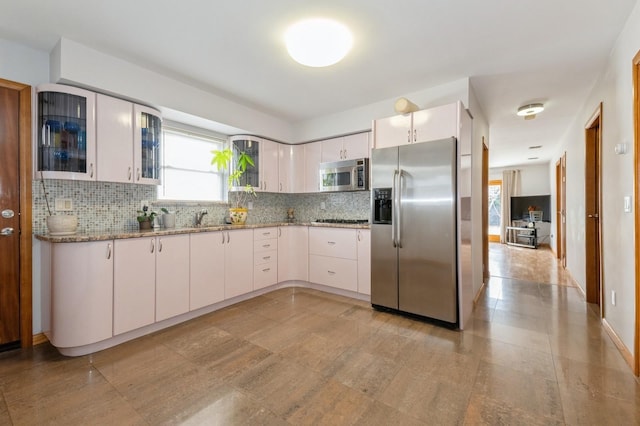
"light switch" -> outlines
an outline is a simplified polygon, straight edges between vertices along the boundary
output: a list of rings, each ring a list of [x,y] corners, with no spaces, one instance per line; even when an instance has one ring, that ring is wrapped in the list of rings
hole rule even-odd
[[[624,196],[624,212],[629,213],[631,212],[631,196]]]

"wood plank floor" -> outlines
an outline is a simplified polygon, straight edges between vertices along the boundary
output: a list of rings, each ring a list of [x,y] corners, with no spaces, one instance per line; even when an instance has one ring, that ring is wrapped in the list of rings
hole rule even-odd
[[[462,333],[374,310],[366,303],[305,288],[281,289],[197,319],[93,355],[75,358],[62,357],[49,344],[0,354],[0,424],[130,425],[141,424],[299,425],[312,424],[343,425],[569,424],[620,425],[640,424],[640,386],[601,327],[597,316],[557,267],[550,251],[491,246],[491,279],[476,308],[472,325]]]

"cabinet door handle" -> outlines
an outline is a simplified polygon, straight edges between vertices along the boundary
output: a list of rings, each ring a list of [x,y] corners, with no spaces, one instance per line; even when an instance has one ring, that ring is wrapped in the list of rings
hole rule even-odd
[[[159,239],[159,247],[158,251],[161,252],[162,252],[163,244],[162,245],[162,241],[163,240]]]
[[[328,241],[327,243],[330,245],[334,245],[337,244],[333,241]]]
[[[270,268],[266,268],[261,271],[263,272],[269,272],[270,270]]]
[[[130,181],[132,178],[132,169],[130,166],[128,169],[128,180]]]
[[[417,131],[418,130],[414,129],[414,142],[417,142]]]
[[[153,239],[151,239],[151,253],[154,253],[155,249],[155,240]]]
[[[411,143],[411,130],[408,130],[407,141],[409,143]]]
[[[94,175],[94,167],[93,163],[90,163],[90,177],[92,178]]]
[[[330,270],[327,271],[329,275],[335,275],[335,272]]]
[[[225,242],[225,237],[224,232],[221,232],[222,238],[222,244],[226,243]]]
[[[265,256],[264,255],[263,260],[268,260],[272,257],[270,256]]]
[[[140,168],[137,168],[136,172],[137,180],[138,181],[140,181],[141,177],[141,173]]]
[[[278,228],[278,236],[281,237],[282,236],[281,229],[282,228]]]
[[[281,181],[279,185],[280,185],[280,192],[282,192],[282,186],[283,188]]]
[[[107,246],[107,255],[106,257],[108,260],[111,259],[112,253],[112,248],[110,242]]]
[[[347,149],[344,149],[343,154],[343,159],[347,159]]]
[[[267,236],[268,236],[272,233],[268,232],[263,232],[262,235]]]
[[[230,242],[230,234],[231,233],[227,232],[227,244],[231,243]]]
[[[270,246],[270,244],[265,244],[261,247],[265,248],[269,248]]]
[[[361,231],[358,231],[357,234],[357,240],[360,241],[361,241]]]

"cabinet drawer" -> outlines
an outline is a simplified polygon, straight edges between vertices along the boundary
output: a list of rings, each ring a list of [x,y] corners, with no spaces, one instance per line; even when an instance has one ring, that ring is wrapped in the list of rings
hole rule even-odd
[[[327,228],[317,227],[313,227],[309,229],[309,253],[317,255],[336,257],[346,259],[357,260],[356,235],[356,229],[350,229]]]
[[[254,290],[266,287],[277,283],[277,260],[266,263],[254,266]]]
[[[254,229],[254,241],[257,241],[271,239],[276,238],[276,240],[278,236],[277,227],[270,227],[266,228]]]
[[[357,279],[357,261],[353,260],[313,255],[309,255],[309,275],[310,281],[316,283],[347,290],[356,291],[358,286]]]
[[[278,250],[268,250],[266,251],[261,251],[254,254],[254,265],[261,265],[272,262],[277,262],[278,256]]]
[[[277,250],[278,245],[277,244],[277,238],[273,238],[271,239],[267,239],[256,241],[254,241],[254,253],[256,253],[264,251]]]

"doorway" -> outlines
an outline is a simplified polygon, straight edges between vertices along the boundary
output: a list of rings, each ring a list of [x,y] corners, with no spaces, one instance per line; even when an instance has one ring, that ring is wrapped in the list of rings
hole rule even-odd
[[[3,160],[3,165],[0,169],[0,254],[0,275],[2,279],[0,283],[0,350],[19,346],[26,347],[32,346],[32,284],[31,203],[31,86],[0,79],[0,156]]]
[[[489,242],[500,242],[501,224],[502,219],[501,216],[502,180],[490,180],[488,188],[488,226]]]
[[[489,264],[489,210],[488,206],[489,194],[488,190],[489,184],[489,150],[485,143],[485,139],[483,135],[482,140],[482,147],[483,151],[482,158],[482,225],[483,265],[483,282],[487,283],[490,277]]]
[[[566,151],[556,164],[556,207],[557,211],[556,218],[556,233],[557,237],[556,244],[556,255],[560,265],[564,268],[566,268]]]
[[[586,284],[586,301],[600,306],[600,312],[602,316],[602,303],[601,248],[601,148],[602,102],[585,126],[585,217],[585,250]]]

